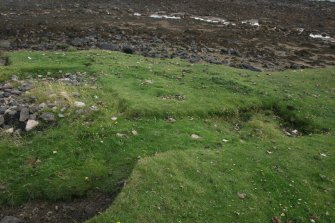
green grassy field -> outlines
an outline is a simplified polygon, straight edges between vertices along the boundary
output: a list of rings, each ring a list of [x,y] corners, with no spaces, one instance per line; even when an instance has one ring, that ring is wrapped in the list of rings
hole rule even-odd
[[[0,183],[6,188],[0,192],[0,205],[17,205],[29,200],[40,199],[53,200],[69,200],[74,197],[83,196],[90,190],[113,192],[121,180],[126,180],[126,185],[108,210],[88,222],[269,222],[275,216],[283,222],[290,220],[294,222],[333,222],[335,218],[335,157],[335,99],[335,68],[259,73],[219,65],[199,64],[190,64],[181,60],[161,60],[104,51],[52,52],[21,52],[10,53],[10,66],[0,67],[0,80],[8,80],[13,73],[22,78],[42,76],[60,76],[68,72],[87,72],[87,79],[98,78],[95,85],[66,86],[55,82],[40,82],[31,93],[41,101],[47,99],[46,94],[61,95],[61,92],[79,92],[82,101],[89,106],[96,105],[100,110],[80,117],[71,111],[66,118],[58,120],[56,126],[27,134],[18,139],[2,135],[0,142]],[[288,137],[283,130],[298,130],[300,136]],[[238,193],[246,194],[245,198],[239,198]],[[198,135],[200,139],[192,139],[192,134]],[[174,118],[176,122],[168,122],[167,118]]]

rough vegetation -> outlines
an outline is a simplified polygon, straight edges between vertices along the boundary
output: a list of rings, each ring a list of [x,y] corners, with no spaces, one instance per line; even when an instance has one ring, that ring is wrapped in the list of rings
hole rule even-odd
[[[9,53],[11,65],[0,67],[0,77],[3,83],[32,83],[31,88],[17,96],[15,100],[34,97],[33,105],[47,104],[46,110],[37,110],[37,121],[45,111],[56,118],[51,122],[40,120],[41,124],[32,131],[22,131],[19,135],[3,134],[0,143],[0,219],[10,214],[27,222],[60,222],[83,221],[97,215],[90,222],[330,222],[334,220],[334,182],[335,72],[334,68],[291,70],[280,72],[257,72],[210,64],[193,64],[177,59],[154,59],[108,51],[93,50],[68,52],[36,52],[24,51]],[[5,123],[9,127],[17,128],[17,124]],[[112,201],[122,187],[121,193]],[[3,133],[9,129],[3,126]]]

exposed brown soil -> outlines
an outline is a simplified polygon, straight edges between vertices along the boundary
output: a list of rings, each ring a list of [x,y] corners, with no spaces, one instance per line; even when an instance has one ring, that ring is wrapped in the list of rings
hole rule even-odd
[[[98,48],[124,51],[128,53],[135,53],[150,57],[163,58],[170,58],[179,57],[194,63],[203,61],[213,63],[222,64],[254,70],[278,70],[290,68],[297,69],[307,67],[335,66],[335,3],[325,2],[313,2],[305,0],[254,0],[141,0],[96,0],[92,1],[82,0],[71,1],[65,0],[0,0],[0,49],[9,50],[25,49],[40,50],[67,50],[70,46],[81,49]],[[6,215],[13,215],[27,222],[81,222],[108,208],[119,189],[110,195],[93,193],[89,194],[84,198],[75,199],[69,202],[57,202],[35,201],[29,202],[19,207],[0,207],[0,219]],[[193,17],[205,18],[205,16],[218,17],[235,24],[212,23],[194,19]],[[181,19],[150,18],[153,13],[179,17]],[[252,26],[241,22],[249,19],[259,19],[259,26]],[[332,37],[329,39],[316,39],[308,36],[312,33]],[[141,16],[133,15],[140,12]]]
[[[7,206],[3,207],[0,206],[0,220],[5,216],[14,216],[20,219],[25,223],[60,223],[83,222],[88,219],[100,214],[109,207],[115,198],[118,193],[121,189],[121,187],[114,192],[110,194],[104,194],[92,192],[83,198],[77,198],[67,202],[63,201],[53,202],[40,201],[36,201],[28,202],[18,207],[11,207]]]

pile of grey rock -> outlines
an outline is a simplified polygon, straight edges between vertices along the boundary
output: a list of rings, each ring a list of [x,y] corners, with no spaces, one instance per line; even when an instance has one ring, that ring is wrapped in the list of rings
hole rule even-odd
[[[65,117],[64,113],[68,113],[70,106],[76,109],[74,114],[81,115],[89,114],[89,112],[98,110],[97,106],[86,107],[85,102],[77,101],[70,105],[66,102],[66,98],[70,96],[76,98],[80,97],[80,93],[76,92],[69,93],[70,95],[66,92],[58,92],[60,98],[57,98],[57,94],[45,92],[46,96],[51,99],[44,102],[38,102],[37,97],[32,95],[30,90],[34,87],[34,84],[41,82],[56,82],[68,85],[76,86],[82,84],[88,84],[95,83],[96,79],[95,77],[83,78],[87,74],[78,72],[73,74],[62,74],[62,76],[57,78],[51,77],[47,74],[46,76],[39,75],[38,78],[27,80],[19,80],[17,76],[13,75],[11,80],[4,83],[0,83],[0,134],[11,134],[15,136],[19,136],[24,132],[28,132],[39,127],[43,123],[49,125],[55,123],[56,119]]]
[[[18,86],[14,87],[11,83],[8,82],[0,85],[0,127],[4,133],[20,135],[22,131],[30,131],[35,128],[39,125],[38,119],[43,120],[49,122],[55,120],[54,114],[46,112],[41,112],[44,106],[39,106],[35,104],[37,98],[33,97],[22,97],[20,96],[33,87],[33,83],[28,81],[29,82],[24,82]]]

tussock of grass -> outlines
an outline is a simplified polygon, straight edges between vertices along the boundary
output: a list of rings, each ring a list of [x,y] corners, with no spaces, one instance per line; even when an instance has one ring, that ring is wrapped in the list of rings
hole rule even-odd
[[[108,211],[91,222],[99,222],[267,222],[274,216],[281,216],[283,221],[290,219],[299,222],[307,222],[310,214],[318,215],[320,222],[332,222],[334,210],[330,204],[334,203],[333,191],[334,185],[334,147],[335,105],[334,98],[335,72],[333,68],[277,72],[268,74],[236,69],[218,65],[198,64],[192,65],[180,60],[161,60],[144,58],[139,56],[103,51],[53,52],[31,52],[23,51],[10,54],[12,65],[0,68],[0,80],[8,79],[14,73],[22,78],[39,75],[58,78],[67,72],[87,72],[87,78],[98,77],[97,86],[68,86],[54,82],[41,82],[29,93],[38,97],[38,102],[63,100],[64,105],[70,105],[76,100],[85,102],[87,106],[97,106],[99,111],[77,116],[71,109],[67,118],[59,119],[56,126],[33,132],[14,143],[7,138],[0,140],[0,184],[6,186],[0,193],[0,204],[17,205],[30,199],[68,200],[76,196],[83,196],[90,190],[113,192],[123,180],[129,179],[126,187]],[[283,133],[284,128],[296,129],[303,134],[298,137],[288,137]],[[248,195],[244,201],[235,195],[241,191]],[[74,98],[72,92],[80,92],[80,98]],[[191,134],[199,135],[200,139],[192,139]],[[166,121],[167,117],[174,118],[176,122]]]

